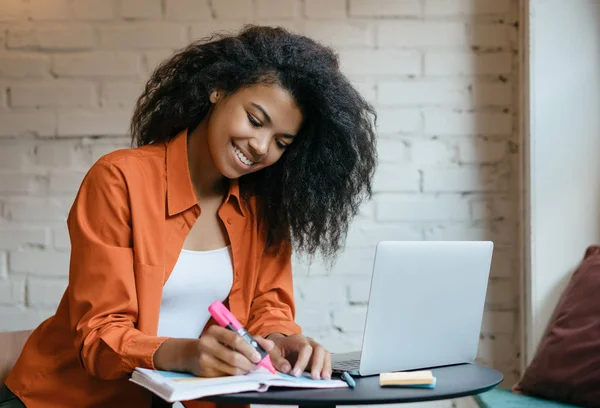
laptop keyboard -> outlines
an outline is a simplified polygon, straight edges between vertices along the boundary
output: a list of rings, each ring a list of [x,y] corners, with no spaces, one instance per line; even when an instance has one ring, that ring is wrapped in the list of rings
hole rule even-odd
[[[359,359],[354,359],[350,360],[338,361],[332,363],[332,368],[333,370],[344,371],[359,370],[360,361]]]

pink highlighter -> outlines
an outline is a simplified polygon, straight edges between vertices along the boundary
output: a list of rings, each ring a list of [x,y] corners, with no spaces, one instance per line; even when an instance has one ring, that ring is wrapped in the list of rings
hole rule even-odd
[[[268,354],[246,330],[230,311],[225,306],[221,301],[215,301],[207,308],[212,316],[219,325],[237,333],[259,353],[261,357],[261,361],[257,365],[265,368],[274,374],[276,373],[276,369],[274,367]]]

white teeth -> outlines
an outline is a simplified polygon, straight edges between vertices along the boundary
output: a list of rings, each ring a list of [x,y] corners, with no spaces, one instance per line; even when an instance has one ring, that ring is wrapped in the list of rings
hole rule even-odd
[[[248,159],[237,147],[238,146],[233,145],[233,147],[234,151],[239,159],[245,164],[249,166],[254,164],[254,162]]]

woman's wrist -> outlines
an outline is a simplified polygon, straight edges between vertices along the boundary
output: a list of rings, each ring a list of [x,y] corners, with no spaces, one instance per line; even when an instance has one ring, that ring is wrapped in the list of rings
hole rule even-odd
[[[273,333],[272,333],[266,336],[266,339],[271,340],[273,340],[272,341],[280,338],[284,338],[287,337],[287,336],[281,333],[277,332]]]
[[[153,355],[153,362],[156,369],[167,371],[172,371],[189,372],[189,359],[196,344],[197,340],[193,339],[189,339],[169,338],[162,343]]]

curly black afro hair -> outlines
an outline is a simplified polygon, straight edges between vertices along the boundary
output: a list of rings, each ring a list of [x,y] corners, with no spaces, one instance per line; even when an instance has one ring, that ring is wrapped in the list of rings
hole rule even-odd
[[[137,103],[131,124],[132,142],[137,146],[168,141],[184,129],[193,130],[204,118],[210,107],[209,94],[215,89],[224,90],[226,94],[232,94],[241,88],[259,84],[279,85],[291,94],[303,114],[303,122],[299,134],[276,164],[240,178],[240,187],[244,197],[256,196],[269,249],[291,239],[294,249],[312,256],[317,252],[331,261],[344,243],[350,222],[357,213],[362,201],[371,197],[373,177],[377,160],[375,126],[376,112],[340,71],[337,54],[330,48],[322,45],[307,37],[291,33],[281,28],[247,25],[240,32],[232,34],[220,33],[192,43],[159,65],[153,73]]]

